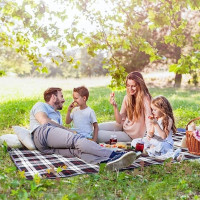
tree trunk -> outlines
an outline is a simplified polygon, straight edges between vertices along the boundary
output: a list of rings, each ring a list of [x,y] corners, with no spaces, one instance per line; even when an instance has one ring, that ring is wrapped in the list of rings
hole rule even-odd
[[[181,51],[182,51],[181,47],[175,45],[174,52],[176,61],[176,65],[181,57]],[[182,79],[182,74],[178,73],[176,73],[175,78],[175,82],[174,87],[180,88]],[[181,23],[181,12],[179,12],[178,15],[178,21],[177,28]]]
[[[182,79],[182,74],[180,74],[176,73],[175,78],[175,82],[174,87],[180,88]],[[178,63],[179,58],[180,60],[181,54],[181,48],[177,46],[176,45],[174,50],[176,51],[174,51],[176,58],[176,63]]]
[[[174,87],[179,88],[180,88],[182,79],[182,74],[176,74],[175,77],[175,82]]]

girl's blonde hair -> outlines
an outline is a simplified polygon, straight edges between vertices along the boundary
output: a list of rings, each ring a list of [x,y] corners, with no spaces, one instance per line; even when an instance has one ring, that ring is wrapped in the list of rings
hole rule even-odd
[[[176,129],[175,122],[173,114],[173,111],[171,106],[168,100],[163,96],[158,96],[152,99],[152,104],[156,107],[162,112],[163,116],[163,128],[165,132],[168,136],[169,132],[168,128],[169,122],[169,117],[171,118],[173,122],[172,125],[172,130],[174,134],[176,133]]]
[[[136,122],[140,117],[143,112],[144,114],[144,99],[146,96],[151,99],[151,96],[147,87],[145,83],[142,74],[139,72],[136,71],[129,73],[126,78],[126,86],[128,80],[134,80],[136,83],[137,87],[137,91],[136,95],[130,95],[128,91],[127,94],[128,99],[127,104],[127,112],[128,118],[129,120],[133,120],[133,117]]]

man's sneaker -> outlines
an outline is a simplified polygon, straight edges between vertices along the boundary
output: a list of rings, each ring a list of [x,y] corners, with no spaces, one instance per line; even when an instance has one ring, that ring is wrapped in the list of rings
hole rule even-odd
[[[107,162],[107,164],[105,168],[107,170],[111,171],[118,170],[124,168],[125,168],[131,165],[133,162],[138,156],[135,152],[126,152],[128,153],[119,154],[115,156]]]

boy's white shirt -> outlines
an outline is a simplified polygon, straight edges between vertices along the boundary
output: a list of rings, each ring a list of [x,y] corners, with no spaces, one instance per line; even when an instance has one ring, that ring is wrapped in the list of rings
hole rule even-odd
[[[86,137],[88,138],[92,138],[93,130],[93,123],[97,122],[96,116],[94,110],[89,107],[86,108],[82,110],[80,110],[80,107],[75,107],[70,114],[70,118],[73,120],[73,124],[75,129],[77,133],[81,134]]]

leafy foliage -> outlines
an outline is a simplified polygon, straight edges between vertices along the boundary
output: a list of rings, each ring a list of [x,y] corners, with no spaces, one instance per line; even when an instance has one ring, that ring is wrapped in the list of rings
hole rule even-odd
[[[122,89],[122,83],[126,75],[125,71],[128,72],[135,70],[141,69],[150,62],[157,61],[164,57],[169,59],[173,63],[170,67],[170,70],[178,74],[193,73],[199,70],[199,58],[196,53],[199,53],[199,37],[200,27],[194,23],[199,23],[200,17],[195,10],[198,10],[200,6],[199,2],[193,0],[189,1],[180,1],[172,0],[166,1],[162,0],[142,1],[127,1],[109,0],[105,1],[105,7],[109,7],[109,9],[99,9],[94,5],[98,3],[98,1],[81,1],[81,6],[77,6],[80,1],[73,1],[74,3],[87,18],[92,23],[96,23],[97,30],[91,33],[91,38],[87,37],[82,40],[87,39],[87,42],[83,43],[87,45],[88,51],[91,55],[95,55],[98,50],[106,51],[108,56],[105,60],[105,65],[113,79],[112,82],[111,87],[117,87]],[[199,17],[192,24],[189,19],[187,19],[188,14]],[[189,45],[190,51],[186,53],[185,50]],[[194,32],[190,30],[195,26]],[[186,57],[188,62],[186,65],[185,61]],[[195,71],[193,61],[195,60]],[[170,58],[166,55],[170,53]]]
[[[3,71],[2,76],[5,76],[6,74],[13,73],[20,75],[27,74],[31,72],[32,65],[31,65],[26,56],[18,54],[15,50],[15,49],[10,48],[6,47],[8,48],[3,47],[5,48],[1,48],[0,53],[1,51],[0,64],[0,69]]]
[[[49,4],[44,1],[39,0],[39,1],[26,0],[20,1],[10,0],[6,0],[1,3],[0,8],[0,24],[1,22],[0,40],[1,44],[7,47],[14,48],[16,52],[26,56],[30,63],[31,61],[35,67],[36,65],[38,70],[41,70],[45,67],[40,59],[49,58],[55,63],[61,62],[63,59],[67,59],[67,56],[64,51],[66,49],[66,45],[63,45],[62,41],[62,37],[58,30],[59,28],[56,24],[56,20],[62,19],[63,20],[67,17],[63,9],[58,9],[56,12],[50,8]],[[50,41],[52,42],[55,41],[60,49],[59,56],[56,55],[55,52],[50,51],[44,53],[44,47],[47,46]],[[47,19],[47,24],[43,23]]]
[[[200,33],[199,20],[200,17],[198,12],[200,5],[199,0],[179,0],[152,0],[146,1],[130,0],[126,1],[116,0],[105,0],[103,9],[99,5],[100,1],[92,0],[87,1],[83,0],[66,1],[62,0],[52,0],[50,5],[50,2],[40,0],[36,1],[28,0],[19,1],[13,0],[4,0],[0,6],[0,20],[1,26],[0,37],[0,41],[3,46],[10,47],[22,55],[27,57],[28,61],[41,72],[48,73],[49,69],[44,63],[44,59],[51,61],[53,65],[58,66],[65,62],[71,63],[76,70],[80,65],[78,59],[75,63],[66,50],[67,48],[87,47],[88,54],[94,57],[100,53],[104,54],[103,64],[113,79],[111,85],[114,88],[123,89],[123,81],[127,73],[134,70],[140,70],[150,62],[161,60],[164,58],[171,60],[172,64],[169,69],[177,74],[190,73],[199,74],[199,31]],[[78,26],[82,23],[82,19],[91,24],[96,28],[94,31],[86,31]],[[67,12],[70,9],[78,9],[77,14],[73,14],[73,20],[69,23]],[[188,18],[189,14],[193,16],[195,24]],[[94,66],[88,66],[89,75]],[[190,50],[186,52],[184,48],[189,48]],[[52,44],[57,47],[52,49]],[[165,56],[170,53],[170,57]],[[52,4],[57,6],[50,6]]]

